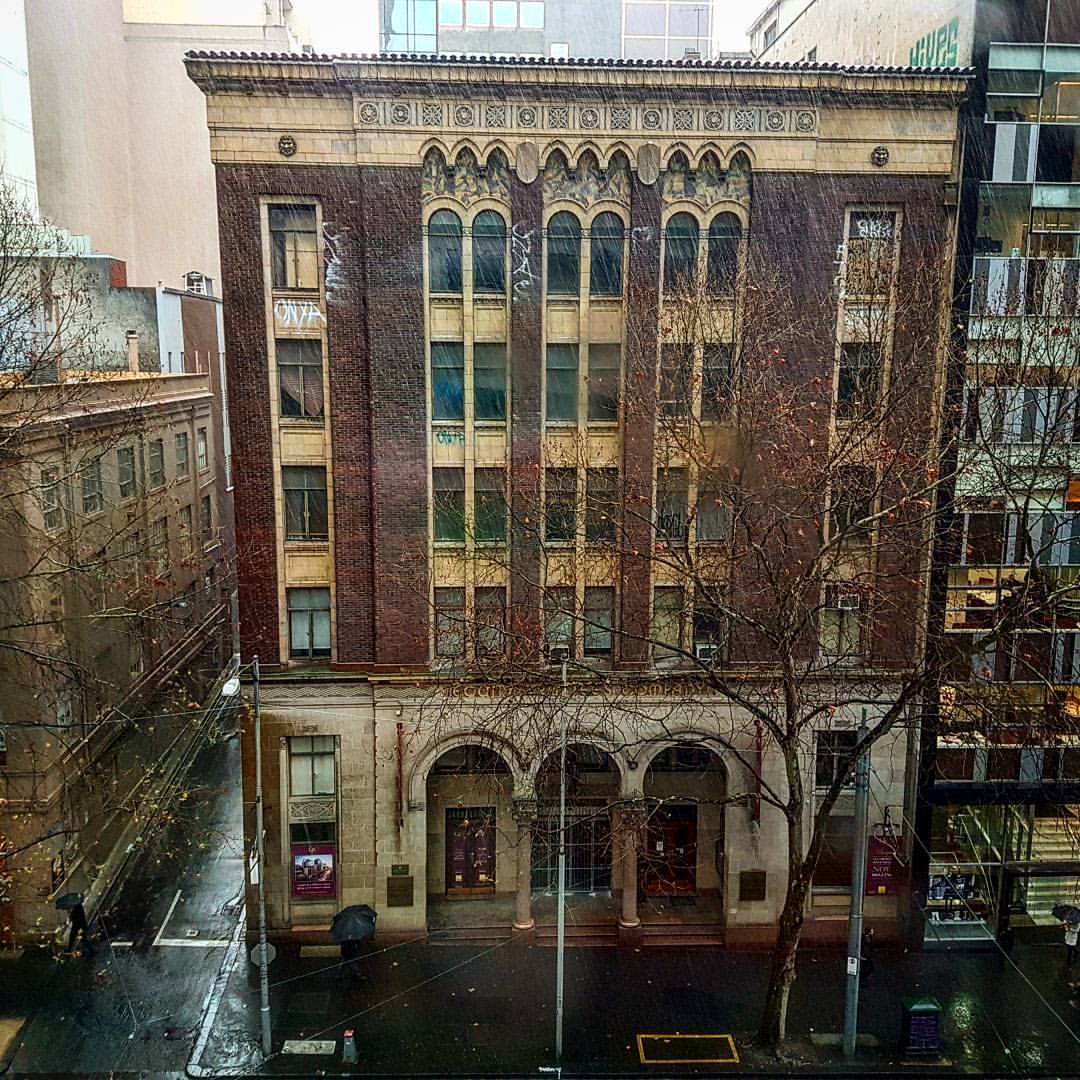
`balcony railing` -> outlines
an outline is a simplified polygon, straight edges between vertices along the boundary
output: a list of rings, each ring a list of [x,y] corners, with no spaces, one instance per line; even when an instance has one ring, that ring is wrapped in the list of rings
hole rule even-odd
[[[974,261],[971,313],[978,316],[1022,316],[1067,317],[1080,315],[1080,259],[1062,259],[1007,257],[978,257]]]

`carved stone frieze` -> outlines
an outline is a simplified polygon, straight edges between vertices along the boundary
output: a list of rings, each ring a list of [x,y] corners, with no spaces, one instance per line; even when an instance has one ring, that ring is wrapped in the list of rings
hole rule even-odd
[[[751,192],[751,172],[749,163],[744,155],[736,154],[727,170],[722,170],[714,155],[710,153],[704,156],[699,167],[695,170],[689,168],[685,159],[680,155],[675,155],[661,176],[661,189],[664,199],[670,202],[687,199],[694,201],[707,208],[723,201],[732,201],[749,204]]]
[[[336,820],[337,808],[336,799],[332,797],[313,797],[309,798],[290,798],[289,803],[289,821],[294,822],[331,822]]]
[[[431,150],[424,159],[422,183],[422,198],[427,199],[439,197],[451,197],[467,207],[478,198],[494,198],[505,202],[509,202],[510,182],[508,165],[501,154],[492,153],[485,166],[480,166],[472,152],[466,149],[459,153],[453,164],[448,165],[439,150]]]
[[[504,100],[433,102],[429,100],[399,98],[378,100],[369,98],[357,103],[356,118],[361,129],[431,128],[444,126],[444,114],[454,128],[475,128],[478,133],[491,130],[606,131],[644,134],[664,131],[704,135],[721,131],[751,135],[813,136],[817,130],[817,110],[812,108],[783,108],[755,105],[736,101],[726,104],[614,103],[610,104],[574,103],[509,102]]]
[[[616,155],[607,169],[602,171],[591,153],[583,155],[576,169],[571,169],[560,153],[553,153],[548,159],[543,172],[544,198],[548,202],[566,199],[576,202],[587,209],[598,201],[613,201],[628,205],[630,196],[630,177],[628,163],[622,155]]]

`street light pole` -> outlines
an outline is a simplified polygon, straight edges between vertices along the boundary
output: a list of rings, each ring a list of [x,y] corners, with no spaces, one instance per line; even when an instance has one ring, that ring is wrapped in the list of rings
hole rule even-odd
[[[558,870],[556,999],[555,1018],[555,1053],[557,1066],[561,1068],[563,1045],[563,1023],[565,960],[566,824],[566,720],[567,658],[563,657],[561,664],[561,679],[563,695],[560,711],[560,792]]]
[[[261,1040],[264,1059],[272,1054],[272,1036],[269,994],[269,984],[266,918],[264,821],[259,662],[257,656],[252,659],[254,709],[255,717],[255,758],[256,790],[255,795],[257,862],[258,869],[257,888],[258,899],[260,1014]]]
[[[863,920],[863,902],[865,887],[868,841],[867,828],[870,759],[869,750],[865,748],[858,760],[855,779],[855,795],[854,848],[852,870],[843,1043],[844,1056],[849,1059],[854,1057],[856,1048]],[[861,742],[867,737],[866,712],[864,708],[857,738]]]

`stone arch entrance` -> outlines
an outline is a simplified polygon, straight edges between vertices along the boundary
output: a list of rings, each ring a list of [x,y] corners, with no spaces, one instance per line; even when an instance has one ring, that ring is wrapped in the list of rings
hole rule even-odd
[[[446,900],[492,900],[500,893],[514,892],[516,828],[511,813],[514,782],[510,766],[494,749],[481,744],[463,743],[443,752],[432,764],[426,780],[427,836],[427,889],[429,909]]]
[[[620,797],[621,776],[617,763],[611,755],[591,743],[573,742],[566,746],[566,892],[574,894],[608,895],[612,887],[613,839],[613,807]],[[561,776],[559,751],[554,751],[541,762],[536,775],[537,817],[533,828],[531,876],[533,892],[554,893],[558,886],[559,805]]]
[[[644,778],[645,821],[640,840],[639,885],[643,899],[651,903],[684,898],[695,906],[723,911],[725,798],[727,787],[726,769],[717,753],[702,743],[682,742],[663,747],[650,759]]]

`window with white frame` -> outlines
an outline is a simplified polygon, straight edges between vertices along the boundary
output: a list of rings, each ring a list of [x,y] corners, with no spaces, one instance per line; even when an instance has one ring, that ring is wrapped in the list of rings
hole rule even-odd
[[[175,465],[177,477],[184,477],[190,475],[189,438],[187,432],[178,432],[175,436]]]
[[[83,514],[90,515],[100,513],[103,508],[103,491],[101,462],[100,457],[84,462],[80,471],[80,482]]]
[[[289,771],[290,782],[289,791],[290,796],[334,795],[336,791],[335,764],[335,736],[320,735],[316,736],[293,736],[288,739]]]
[[[147,443],[148,481],[150,488],[157,488],[163,486],[165,481],[164,443],[162,439],[152,439]]]
[[[815,747],[815,786],[820,790],[828,789],[839,777],[846,774],[843,786],[848,787],[854,786],[854,775],[850,768],[850,755],[858,741],[858,733],[854,730],[817,731]]]
[[[319,286],[319,250],[315,208],[311,206],[293,205],[269,206],[268,214],[270,231],[273,287],[278,289],[317,290]]]
[[[117,450],[117,479],[119,496],[121,500],[133,498],[136,492],[137,475],[136,470],[136,455],[133,447],[122,447]]]
[[[55,468],[41,469],[39,481],[38,500],[45,530],[51,532],[59,530],[63,523],[63,511],[62,490],[59,478],[59,471]]]
[[[289,623],[289,656],[295,659],[327,659],[331,653],[331,617],[329,588],[289,588],[287,592],[287,604]]]

